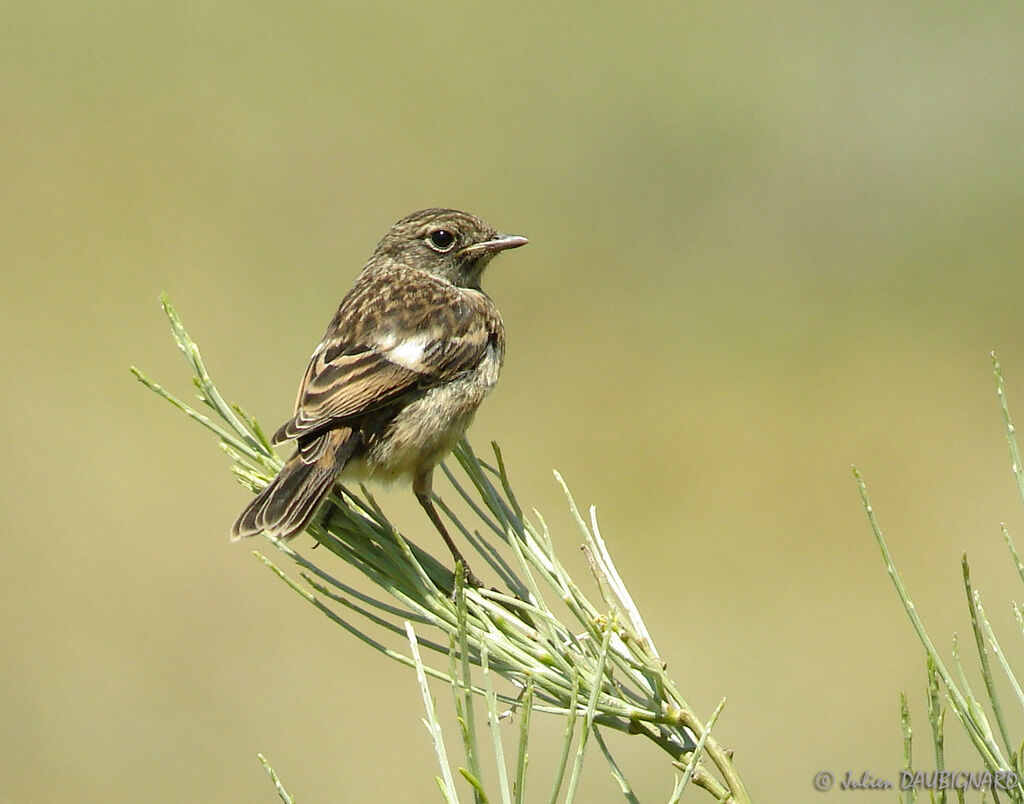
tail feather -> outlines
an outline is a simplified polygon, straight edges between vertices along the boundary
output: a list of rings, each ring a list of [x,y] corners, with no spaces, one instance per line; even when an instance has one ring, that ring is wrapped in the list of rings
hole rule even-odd
[[[359,443],[359,434],[348,428],[337,428],[302,443],[277,476],[243,511],[232,527],[232,540],[261,533],[280,538],[288,538],[301,532],[309,523],[320,504],[330,491],[338,474],[349,460]]]

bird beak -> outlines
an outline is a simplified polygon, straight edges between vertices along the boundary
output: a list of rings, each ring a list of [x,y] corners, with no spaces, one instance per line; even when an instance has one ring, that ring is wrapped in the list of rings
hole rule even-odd
[[[529,242],[527,238],[521,236],[515,235],[498,234],[489,240],[469,246],[462,250],[461,254],[477,255],[495,253],[507,249],[516,248],[524,245]]]

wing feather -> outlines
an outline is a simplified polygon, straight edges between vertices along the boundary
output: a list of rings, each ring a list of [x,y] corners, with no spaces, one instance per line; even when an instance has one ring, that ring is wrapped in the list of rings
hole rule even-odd
[[[341,423],[393,403],[405,393],[431,387],[478,365],[491,341],[502,336],[497,310],[484,294],[455,287],[419,274],[413,297],[394,298],[395,276],[390,277],[386,287],[373,287],[371,283],[358,282],[343,302],[318,348],[314,351],[299,390],[294,417],[277,431],[274,442],[296,438]]]

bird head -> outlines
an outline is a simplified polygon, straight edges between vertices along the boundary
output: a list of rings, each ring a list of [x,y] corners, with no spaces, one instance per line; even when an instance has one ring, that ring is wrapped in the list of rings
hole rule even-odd
[[[451,209],[431,208],[412,213],[398,221],[381,240],[375,252],[375,256],[383,256],[397,262],[435,275],[459,287],[479,288],[481,274],[492,258],[501,251],[525,245],[528,241],[524,236],[502,234],[480,219],[468,213]]]

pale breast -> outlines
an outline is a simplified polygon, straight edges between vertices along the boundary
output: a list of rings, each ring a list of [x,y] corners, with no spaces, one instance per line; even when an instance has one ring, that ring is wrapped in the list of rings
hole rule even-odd
[[[403,476],[412,476],[436,465],[451,451],[470,425],[482,401],[496,385],[504,356],[499,343],[488,344],[483,358],[476,367],[445,383],[426,390],[422,395],[404,405],[382,432],[370,440],[361,461],[355,462],[351,471],[388,482]]]

